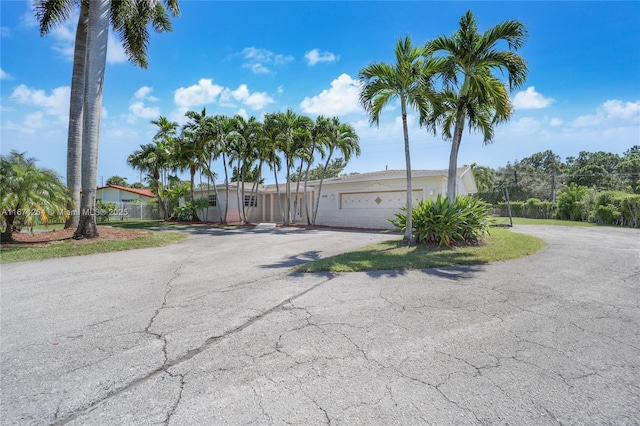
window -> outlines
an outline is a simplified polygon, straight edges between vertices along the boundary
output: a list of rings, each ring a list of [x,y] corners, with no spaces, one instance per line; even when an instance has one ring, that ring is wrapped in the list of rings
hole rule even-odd
[[[253,207],[257,206],[257,199],[255,195],[245,195],[244,200],[244,206],[247,207]]]
[[[122,199],[121,202],[126,203],[130,203],[136,201],[132,199]]]
[[[217,206],[217,196],[214,194],[208,196],[208,205],[209,207],[213,207]]]

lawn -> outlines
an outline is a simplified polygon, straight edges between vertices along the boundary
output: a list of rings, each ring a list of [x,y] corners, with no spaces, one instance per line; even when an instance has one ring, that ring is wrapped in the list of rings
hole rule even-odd
[[[72,240],[69,233],[63,237],[48,241],[37,241],[44,234],[36,234],[32,236],[35,241],[30,241],[30,235],[18,243],[2,244],[0,252],[0,263],[5,263],[84,255],[143,248],[164,246],[187,238],[186,234],[175,232],[158,232],[142,230],[116,230],[110,227],[99,226],[100,238],[92,240]],[[44,235],[51,233],[62,233],[61,227],[49,227]]]
[[[462,265],[474,265],[518,258],[533,254],[546,245],[541,239],[499,228],[492,228],[490,236],[485,238],[483,244],[454,248],[446,248],[420,245],[408,247],[401,239],[388,241],[376,244],[354,251],[300,265],[295,268],[295,272],[319,272],[323,271],[338,272],[352,272],[376,270],[393,270],[420,269]]]
[[[552,219],[533,219],[527,218],[513,217],[513,225],[543,225],[566,226],[589,227],[600,226],[590,222],[582,222],[566,220]],[[504,225],[509,223],[509,217],[497,217],[493,219],[495,219],[496,223]]]

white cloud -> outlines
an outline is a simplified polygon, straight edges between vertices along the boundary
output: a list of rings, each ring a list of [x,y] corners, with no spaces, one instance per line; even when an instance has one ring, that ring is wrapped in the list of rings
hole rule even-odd
[[[546,98],[541,94],[535,91],[535,87],[531,86],[524,91],[517,92],[512,101],[513,105],[516,109],[540,109],[545,108],[551,105],[555,100],[551,98]]]
[[[563,124],[563,120],[562,120],[558,118],[552,118],[549,122],[550,125],[555,127],[560,126]]]
[[[5,37],[10,35],[11,33],[10,28],[8,27],[0,27],[0,37]]]
[[[0,68],[0,79],[3,80],[8,80],[13,79],[13,77]]]
[[[306,52],[304,56],[307,61],[308,65],[312,66],[320,62],[326,62],[330,63],[335,62],[339,60],[339,56],[337,56],[333,53],[326,51],[321,51],[317,48],[310,51]]]
[[[44,90],[32,89],[23,84],[15,88],[13,92],[10,96],[10,99],[24,105],[30,105],[45,109],[45,113],[56,116],[61,120],[66,121],[69,109],[70,89],[68,86],[63,86],[53,89],[48,96]]]
[[[323,90],[320,94],[312,97],[305,97],[300,106],[303,112],[312,114],[339,115],[360,111],[359,98],[360,84],[358,80],[354,80],[347,74],[343,74],[331,82],[331,88],[327,90]]]
[[[201,79],[198,84],[185,88],[180,88],[176,90],[174,98],[178,109],[177,116],[180,116],[193,107],[214,103],[219,100],[220,105],[226,107],[237,107],[236,102],[258,111],[274,101],[266,92],[251,92],[246,84],[241,84],[238,88],[234,90],[213,84],[211,79]]]
[[[174,100],[179,109],[185,112],[194,106],[199,106],[215,102],[217,96],[223,92],[224,88],[221,86],[213,84],[211,79],[200,79],[198,84],[190,86],[186,88],[179,88],[175,91]]]
[[[250,69],[257,74],[265,74],[271,72],[270,65],[282,65],[293,60],[292,55],[277,54],[268,50],[254,47],[244,48],[240,54],[245,60],[242,66]]]
[[[153,88],[146,86],[141,86],[134,94],[129,106],[129,114],[125,115],[126,120],[131,124],[134,124],[138,118],[147,119],[145,120],[157,119],[161,113],[160,108],[147,106],[144,102],[155,102],[159,99],[151,95]]]
[[[621,125],[636,125],[640,124],[640,101],[632,102],[625,102],[618,100],[608,100],[599,107],[594,114],[582,115],[571,122],[572,126],[579,127],[602,126]]]
[[[153,90],[153,88],[147,86],[143,86],[134,93],[134,99],[137,99],[153,101],[158,101],[158,98],[151,96],[150,95],[150,94]]]
[[[236,113],[235,115],[238,115],[242,117],[246,120],[250,119],[249,118],[249,116],[247,112],[244,108],[240,108]]]
[[[252,109],[257,110],[264,108],[267,105],[275,101],[265,92],[258,92],[250,93],[247,84],[242,84],[235,90],[225,89],[220,96],[221,105],[226,106],[235,106],[234,104],[228,102],[232,99],[252,108]]]

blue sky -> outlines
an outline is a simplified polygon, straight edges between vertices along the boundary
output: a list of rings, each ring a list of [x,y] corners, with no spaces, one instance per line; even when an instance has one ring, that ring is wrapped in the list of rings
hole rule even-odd
[[[495,168],[550,148],[563,158],[576,155],[582,150],[620,153],[640,142],[640,2],[353,2],[349,1],[305,2],[222,2],[182,0],[182,15],[173,20],[173,32],[151,35],[148,70],[139,69],[127,62],[116,36],[110,35],[101,132],[98,183],[112,175],[126,176],[130,183],[139,180],[138,174],[126,165],[126,157],[142,144],[149,143],[155,131],[149,121],[162,115],[184,124],[184,111],[206,108],[209,114],[257,116],[289,108],[314,118],[318,115],[337,116],[356,127],[363,155],[348,164],[347,173],[405,168],[399,108],[393,104],[384,112],[379,128],[371,127],[357,101],[359,69],[374,61],[393,62],[393,49],[398,39],[408,34],[417,45],[442,34],[452,35],[464,11],[472,9],[482,31],[506,19],[517,19],[526,24],[530,35],[520,54],[528,61],[529,75],[523,87],[511,96],[516,109],[510,121],[497,127],[494,144],[483,146],[480,136],[464,132],[458,164],[476,163]],[[73,44],[77,15],[41,38],[29,1],[0,1],[0,44],[1,153],[17,149],[39,159],[41,166],[52,168],[64,177],[66,168],[66,141]],[[416,115],[409,116],[412,163],[414,169],[447,168],[450,143],[419,128]],[[272,174],[266,172],[267,183],[272,181]]]

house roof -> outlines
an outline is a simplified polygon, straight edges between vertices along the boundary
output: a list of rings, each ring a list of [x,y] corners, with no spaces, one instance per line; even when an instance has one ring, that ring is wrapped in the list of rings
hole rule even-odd
[[[151,198],[155,197],[153,193],[150,189],[142,189],[126,187],[118,185],[109,184],[109,185],[98,187],[97,190],[99,190],[111,188],[131,193]]]
[[[366,181],[376,180],[395,179],[397,178],[402,179],[406,178],[406,169],[395,169],[393,170],[388,170],[365,173],[355,174],[325,179],[324,184]],[[448,169],[432,170],[414,170],[412,172],[412,177],[437,176],[447,176],[448,172]],[[460,177],[470,168],[464,167],[457,169],[457,176]]]
[[[395,169],[393,170],[387,170],[372,172],[355,174],[325,179],[323,185],[327,185],[354,182],[359,182],[374,181],[392,179],[406,179],[406,169]],[[447,177],[448,173],[448,169],[431,170],[418,170],[412,169],[412,178],[431,176],[442,176]],[[457,169],[457,176],[462,179],[467,177],[471,169],[468,167],[461,167]],[[265,192],[276,192],[276,184],[268,184],[259,186],[260,191]],[[307,181],[307,187],[313,187],[319,184],[319,180]],[[229,187],[235,189],[241,186],[236,182],[230,182]],[[249,182],[245,182],[245,187],[248,194],[253,184]],[[196,188],[196,191],[207,191],[206,187]],[[280,190],[284,189],[286,183],[279,183]],[[225,184],[217,184],[219,188]],[[469,181],[475,183],[473,179]],[[301,182],[301,187],[305,183]],[[294,181],[291,185],[295,185]]]

